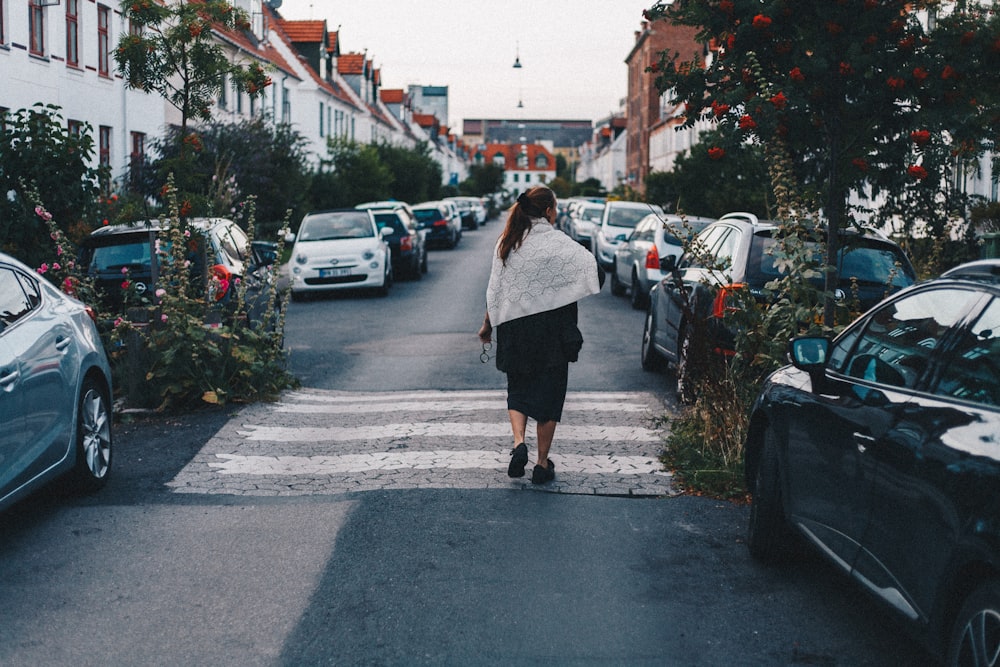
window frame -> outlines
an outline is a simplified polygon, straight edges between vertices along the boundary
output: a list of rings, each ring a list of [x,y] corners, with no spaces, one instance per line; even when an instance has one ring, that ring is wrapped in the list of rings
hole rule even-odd
[[[65,18],[66,20],[66,61],[67,65],[78,69],[80,65],[79,58],[79,12],[80,0],[66,0]]]
[[[100,77],[110,78],[110,41],[111,9],[105,5],[98,4],[97,9],[97,23],[98,37],[97,41],[98,49],[98,73]]]
[[[29,54],[38,57],[46,57],[45,44],[46,46],[46,7],[42,5],[36,0],[28,0],[29,10]]]

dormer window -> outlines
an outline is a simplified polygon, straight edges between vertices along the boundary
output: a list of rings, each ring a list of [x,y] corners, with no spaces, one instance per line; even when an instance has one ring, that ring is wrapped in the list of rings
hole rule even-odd
[[[537,154],[535,161],[535,168],[540,169],[547,169],[549,166],[549,161],[547,157],[543,154]]]
[[[500,167],[505,167],[505,158],[502,152],[498,152],[494,154],[492,161],[493,165]]]

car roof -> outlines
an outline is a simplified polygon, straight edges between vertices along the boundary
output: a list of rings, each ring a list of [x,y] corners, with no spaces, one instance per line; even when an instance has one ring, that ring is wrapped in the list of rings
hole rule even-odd
[[[133,234],[139,232],[158,232],[165,228],[169,220],[163,221],[159,219],[150,219],[148,220],[136,221],[103,226],[93,230],[88,238],[95,239],[102,239],[124,234]],[[224,224],[236,224],[230,220],[223,218],[193,218],[187,221],[188,226],[205,231]]]
[[[941,278],[968,280],[993,284],[1000,284],[1000,259],[982,259],[962,264],[946,271],[941,276]]]

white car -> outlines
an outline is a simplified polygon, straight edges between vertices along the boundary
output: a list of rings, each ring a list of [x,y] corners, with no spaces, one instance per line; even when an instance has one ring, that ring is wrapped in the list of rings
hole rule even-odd
[[[614,268],[610,276],[612,295],[623,295],[628,290],[631,296],[631,306],[636,309],[646,308],[650,288],[668,276],[661,269],[661,261],[671,254],[677,260],[683,253],[685,241],[705,228],[714,219],[695,217],[681,217],[674,215],[649,214],[640,221],[627,239],[616,248]]]
[[[619,244],[626,240],[640,220],[652,213],[664,216],[664,212],[660,206],[647,203],[614,200],[606,202],[602,216],[600,228],[594,236],[591,246],[592,250],[600,265],[607,271],[612,271],[614,267],[614,254]]]
[[[291,293],[293,300],[299,300],[307,295],[341,289],[372,288],[384,297],[393,283],[393,270],[389,245],[384,237],[391,232],[391,227],[379,232],[371,209],[336,209],[309,213],[304,217],[297,236],[290,236],[289,241],[294,241],[290,264]]]
[[[570,236],[579,243],[590,248],[594,236],[599,228],[605,205],[600,203],[586,202],[573,202],[568,213],[567,231]]]

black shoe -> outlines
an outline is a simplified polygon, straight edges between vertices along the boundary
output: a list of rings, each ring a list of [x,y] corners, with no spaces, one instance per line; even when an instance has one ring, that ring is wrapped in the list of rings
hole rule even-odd
[[[514,447],[511,453],[512,457],[507,472],[508,476],[512,478],[517,478],[525,476],[525,467],[528,461],[528,453],[526,445],[523,442]]]
[[[531,481],[534,484],[543,484],[553,480],[555,476],[554,469],[554,463],[550,460],[547,461],[548,467],[544,468],[539,465],[534,465]]]

